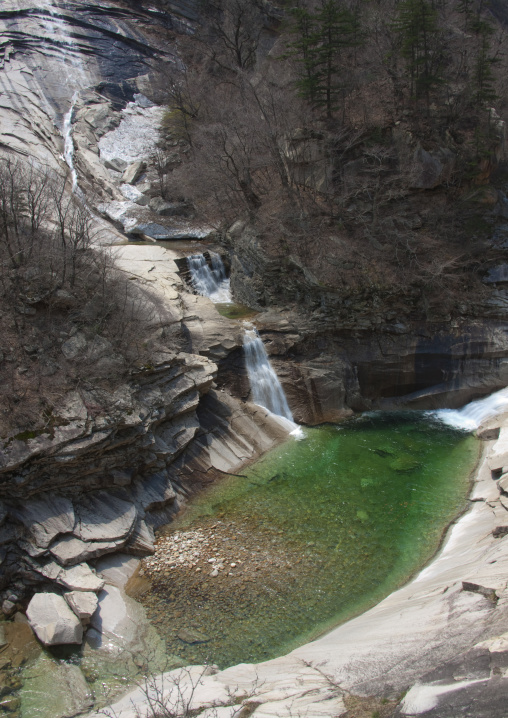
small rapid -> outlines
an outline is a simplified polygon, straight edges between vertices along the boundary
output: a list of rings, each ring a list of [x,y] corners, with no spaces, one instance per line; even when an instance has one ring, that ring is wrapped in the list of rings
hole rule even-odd
[[[508,387],[507,387],[485,398],[471,402],[458,410],[444,409],[428,412],[428,415],[433,416],[445,424],[454,428],[466,431],[473,431],[479,427],[485,420],[503,412],[508,411]]]
[[[192,286],[197,293],[210,298],[212,302],[227,304],[232,302],[230,287],[230,281],[227,277],[225,268],[220,255],[214,252],[210,252],[211,267],[203,254],[198,254],[187,257],[187,261],[190,273]]]
[[[303,438],[304,434],[300,426],[294,422],[292,413],[289,407],[284,391],[275,371],[271,365],[263,343],[255,329],[246,329],[243,343],[246,360],[246,366],[254,403],[263,407],[273,414],[295,438]]]

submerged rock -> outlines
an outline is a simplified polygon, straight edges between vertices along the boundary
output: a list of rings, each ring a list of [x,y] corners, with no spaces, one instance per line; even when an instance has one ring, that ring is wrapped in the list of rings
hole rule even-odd
[[[77,715],[90,708],[93,702],[92,693],[79,667],[63,661],[56,661],[44,654],[23,673],[24,687],[21,698],[22,702],[22,714],[27,716],[31,715],[50,716],[54,718],[66,718]]]
[[[190,644],[198,644],[205,643],[211,640],[209,637],[197,630],[192,628],[181,628],[178,634],[178,638],[184,642]]]

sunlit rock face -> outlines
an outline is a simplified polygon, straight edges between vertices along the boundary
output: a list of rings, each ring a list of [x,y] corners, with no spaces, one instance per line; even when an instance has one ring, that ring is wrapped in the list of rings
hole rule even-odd
[[[0,52],[0,118],[0,140],[3,145],[29,157],[35,157],[54,167],[59,161],[59,137],[54,125],[61,126],[63,116],[70,106],[74,92],[95,88],[118,110],[149,86],[154,68],[162,63],[176,62],[166,35],[171,30],[190,31],[193,13],[190,8],[176,8],[176,13],[153,10],[143,3],[75,2],[60,2],[56,0],[6,0],[0,9],[0,30],[2,37]]]

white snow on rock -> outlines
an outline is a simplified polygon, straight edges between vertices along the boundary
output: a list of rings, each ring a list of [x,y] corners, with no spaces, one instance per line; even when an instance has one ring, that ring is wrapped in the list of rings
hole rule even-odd
[[[156,106],[145,108],[140,107],[135,103],[129,103],[122,112],[123,118],[119,126],[115,129],[105,134],[99,141],[100,156],[103,161],[120,158],[126,162],[131,163],[141,159],[146,159],[154,151],[158,138],[158,129],[165,109]]]

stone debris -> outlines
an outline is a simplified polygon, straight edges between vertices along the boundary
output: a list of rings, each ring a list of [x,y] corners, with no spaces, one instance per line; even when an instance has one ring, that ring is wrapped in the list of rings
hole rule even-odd
[[[83,636],[83,629],[80,621],[67,604],[63,597],[53,593],[37,593],[31,600],[27,609],[27,615],[29,623],[39,639],[45,645],[81,644]]]
[[[154,556],[143,560],[143,570],[149,574],[155,574],[160,572],[178,568],[195,568],[199,562],[213,564],[210,575],[216,577],[224,568],[226,559],[219,554],[207,558],[210,552],[219,551],[214,546],[214,534],[200,529],[177,532],[169,536],[160,538],[156,543]],[[231,567],[235,567],[237,563],[231,563]],[[203,566],[198,569],[203,570]]]

